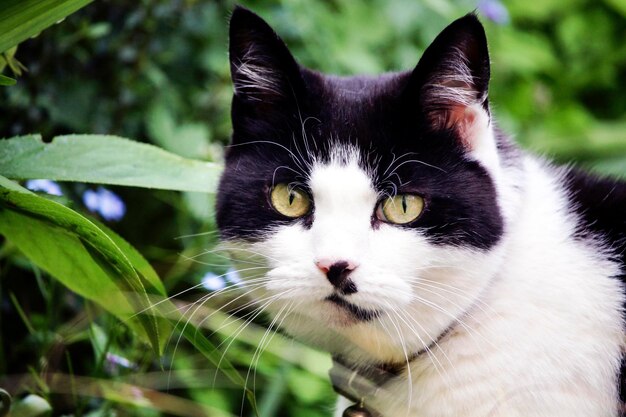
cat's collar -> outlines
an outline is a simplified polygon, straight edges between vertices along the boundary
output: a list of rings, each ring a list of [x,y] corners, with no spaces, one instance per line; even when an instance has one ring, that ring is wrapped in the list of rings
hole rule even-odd
[[[444,338],[450,333],[454,326],[452,325],[443,331],[429,346],[407,356],[404,362],[387,362],[368,364],[350,362],[340,355],[332,355],[333,365],[329,372],[330,377],[333,388],[336,392],[366,409],[372,417],[382,417],[379,413],[372,409],[368,400],[375,398],[389,381],[403,374],[413,361],[425,353],[429,352]]]
[[[366,409],[372,417],[381,417],[379,413],[372,409],[368,400],[376,397],[386,384],[392,379],[401,375],[406,369],[409,363],[419,355],[419,351],[418,353],[408,357],[406,362],[400,363],[381,363],[372,365],[368,364],[352,364],[347,361],[341,356],[333,356],[333,366],[329,372],[330,377],[333,388],[336,392],[357,404]]]

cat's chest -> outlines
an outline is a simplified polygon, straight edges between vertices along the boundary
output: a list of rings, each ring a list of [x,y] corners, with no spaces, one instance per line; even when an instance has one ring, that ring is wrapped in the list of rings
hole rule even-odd
[[[449,341],[455,347],[442,342],[442,349],[436,349],[413,360],[402,374],[387,381],[379,390],[373,403],[383,417],[405,416],[410,417],[519,417],[548,416],[554,417],[591,416],[615,416],[614,402],[609,399],[613,386],[604,385],[595,373],[586,374],[584,369],[592,369],[596,365],[592,361],[575,366],[575,352],[560,358],[556,352],[547,352],[546,347],[538,344],[532,349],[516,349],[514,343],[522,343],[511,333],[499,339],[485,340],[478,333],[459,335]],[[590,345],[581,350],[593,349]]]

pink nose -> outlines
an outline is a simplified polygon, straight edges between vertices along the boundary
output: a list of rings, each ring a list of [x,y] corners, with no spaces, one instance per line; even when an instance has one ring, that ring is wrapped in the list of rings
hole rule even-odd
[[[354,282],[349,277],[350,273],[356,269],[357,265],[353,262],[344,260],[334,261],[322,259],[315,262],[316,266],[325,274],[329,282],[337,289],[344,294],[347,295],[357,292],[357,288]]]
[[[327,274],[331,267],[337,266],[341,265],[342,270],[353,271],[357,266],[356,264],[350,261],[344,260],[339,260],[321,259],[316,261],[315,260],[315,265],[325,274]]]

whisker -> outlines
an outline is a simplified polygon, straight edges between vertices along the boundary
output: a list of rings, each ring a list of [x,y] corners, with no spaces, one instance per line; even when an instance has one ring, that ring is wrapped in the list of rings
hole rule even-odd
[[[405,340],[400,328],[393,319],[393,316],[389,315],[389,318],[398,335],[400,343],[405,359],[407,367],[408,383],[408,395],[409,399],[408,404],[408,408],[410,409],[412,398],[413,388],[411,371],[409,357],[406,347]],[[397,316],[399,317],[395,309],[388,303],[386,303],[391,311]]]
[[[234,144],[228,145],[228,147],[243,146],[247,145],[260,144],[268,144],[277,146],[286,151],[292,158],[294,162],[301,171],[301,174],[306,177],[305,173],[306,171],[302,165],[304,162],[305,166],[307,164],[303,161],[299,160],[297,156],[289,149],[283,145],[276,142],[264,140],[257,140],[239,144]]]
[[[173,238],[176,240],[183,239],[185,238],[202,236],[211,235],[216,235],[220,232],[217,230],[211,230],[213,231],[209,231],[192,234],[180,235]]]
[[[232,345],[232,344],[237,338],[245,329],[248,325],[264,312],[274,301],[290,291],[291,290],[287,290],[269,297],[267,301],[263,305],[256,309],[256,313],[247,320],[241,325],[238,328],[234,333],[225,340],[231,339],[230,343],[226,347],[223,352],[217,366],[218,369],[226,354],[228,350]],[[221,347],[221,343],[217,348]]]

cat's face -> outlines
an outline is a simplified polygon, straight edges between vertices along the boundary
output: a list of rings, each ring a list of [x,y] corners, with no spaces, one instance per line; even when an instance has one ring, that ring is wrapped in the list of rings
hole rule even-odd
[[[231,67],[235,90],[232,113],[234,132],[218,194],[217,219],[224,241],[248,282],[248,286],[259,307],[273,313],[276,323],[292,334],[337,353],[399,360],[426,348],[452,324],[481,306],[477,300],[501,260],[498,251],[507,213],[499,204],[498,175],[502,165],[490,121],[487,102],[489,70],[487,49],[483,29],[474,16],[467,16],[453,23],[433,42],[414,71],[374,77],[328,77],[300,67],[279,38],[259,17],[244,9],[236,9],[231,20]]]

